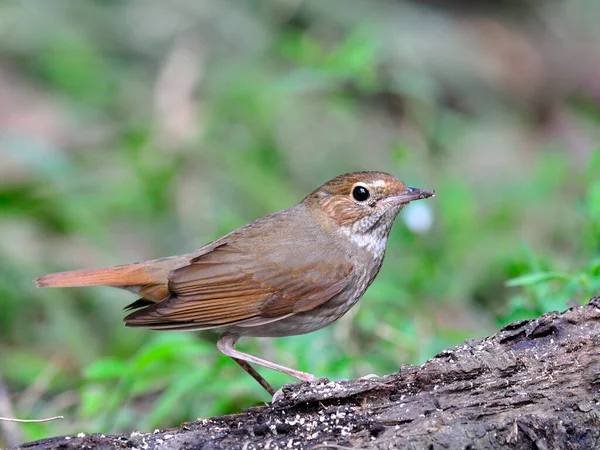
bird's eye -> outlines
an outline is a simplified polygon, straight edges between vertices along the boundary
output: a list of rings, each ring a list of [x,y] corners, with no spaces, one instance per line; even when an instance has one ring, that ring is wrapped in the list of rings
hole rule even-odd
[[[352,194],[353,198],[358,201],[362,202],[367,200],[370,196],[370,194],[367,188],[363,186],[357,186],[353,188]]]

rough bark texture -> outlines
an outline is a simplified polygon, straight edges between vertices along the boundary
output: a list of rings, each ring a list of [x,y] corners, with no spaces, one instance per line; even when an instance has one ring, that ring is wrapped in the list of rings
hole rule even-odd
[[[588,449],[600,447],[600,297],[595,297],[588,305],[571,308],[562,313],[548,313],[535,320],[514,322],[489,338],[468,340],[462,345],[442,352],[421,366],[403,366],[400,372],[374,380],[359,380],[332,383],[325,380],[316,385],[296,384],[285,386],[282,397],[272,405],[250,409],[240,414],[187,423],[178,428],[158,432],[108,436],[95,435],[60,437],[24,444],[21,448],[40,450],[45,449],[115,448],[168,449],[338,448],[481,449],[504,448],[533,449]]]

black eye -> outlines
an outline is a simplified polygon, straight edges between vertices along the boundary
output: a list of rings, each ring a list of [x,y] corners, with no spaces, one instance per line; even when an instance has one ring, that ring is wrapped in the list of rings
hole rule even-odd
[[[355,200],[360,201],[362,202],[367,200],[370,196],[368,189],[363,186],[355,186],[352,192],[352,195]]]

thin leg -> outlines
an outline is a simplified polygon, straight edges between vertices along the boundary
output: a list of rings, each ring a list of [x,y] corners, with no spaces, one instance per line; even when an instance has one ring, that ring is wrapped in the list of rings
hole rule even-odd
[[[231,358],[238,364],[248,373],[272,396],[275,394],[275,390],[273,388],[254,368],[247,362],[243,360],[235,358]]]
[[[254,363],[264,367],[279,371],[306,382],[315,382],[319,379],[311,374],[295,370],[237,350],[235,349],[235,345],[240,336],[226,333],[219,338],[217,345],[218,349],[224,354],[232,358],[265,388],[272,395],[272,391],[265,387],[261,379],[268,385],[260,375],[246,363]]]

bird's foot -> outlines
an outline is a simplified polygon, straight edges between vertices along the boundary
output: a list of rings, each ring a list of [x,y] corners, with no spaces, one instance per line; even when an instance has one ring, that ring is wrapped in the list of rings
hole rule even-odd
[[[311,374],[307,373],[299,372],[301,373],[295,373],[294,376],[299,379],[303,382],[311,384],[316,384],[320,382],[326,382],[330,381],[326,378],[319,378]],[[273,394],[272,399],[272,403],[275,403],[279,401],[283,400],[286,394],[285,390],[287,385],[284,385]]]
[[[300,373],[302,374],[298,374],[297,379],[298,377],[301,381],[311,383],[315,383],[319,381],[319,378],[312,374],[308,373]]]
[[[283,386],[275,392],[272,397],[271,403],[273,404],[278,402],[279,401],[283,400],[283,399],[285,396],[285,394],[283,390],[284,388],[284,386]]]

